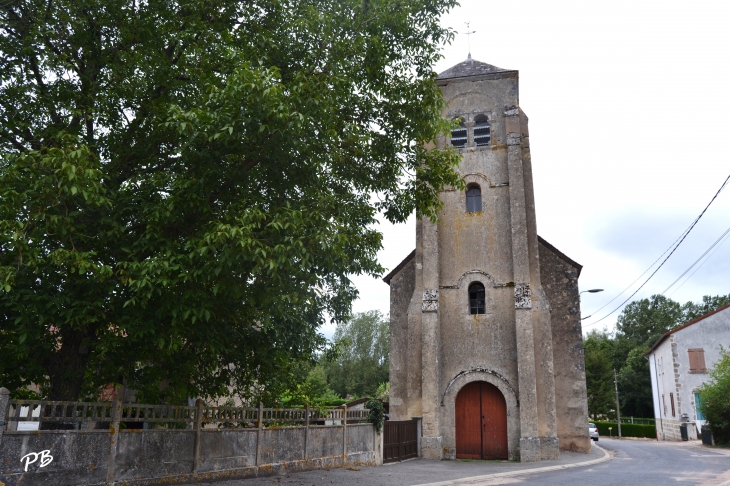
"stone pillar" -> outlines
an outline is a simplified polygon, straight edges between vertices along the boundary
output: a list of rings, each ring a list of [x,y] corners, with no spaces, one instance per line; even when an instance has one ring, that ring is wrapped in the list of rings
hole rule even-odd
[[[2,445],[2,441],[3,435],[5,430],[8,425],[8,415],[10,404],[10,393],[8,389],[0,386],[0,446]]]
[[[306,462],[308,458],[308,454],[307,452],[308,448],[310,420],[310,410],[308,402],[305,406],[305,430],[304,443],[303,460]]]
[[[440,333],[439,310],[439,263],[438,230],[437,224],[425,218],[421,220],[422,228],[423,262],[422,329],[422,423],[423,431],[421,456],[428,459],[442,459],[442,438],[440,424],[440,402],[439,398],[440,384]]]
[[[202,438],[202,429],[203,425],[202,422],[204,407],[204,402],[199,397],[195,403],[195,420],[194,425],[195,429],[194,460],[193,473],[198,473],[200,464],[200,457]]]
[[[539,246],[536,225],[536,216],[527,120],[524,113],[520,112],[521,130],[521,151],[524,181],[525,204],[529,258],[532,306],[532,316],[536,367],[536,384],[538,415],[538,433],[541,445],[541,460],[559,459],[559,445],[557,433],[557,426],[552,331],[550,309],[550,304],[542,286],[539,259]]]
[[[538,424],[534,337],[530,280],[529,249],[528,245],[524,171],[522,162],[521,137],[519,114],[519,107],[508,107],[505,113],[505,120],[507,136],[510,206],[513,262],[516,331],[520,412],[520,462],[540,461],[541,455],[541,448],[538,430]]]
[[[259,402],[258,406],[257,421],[257,428],[256,447],[255,466],[261,466],[261,446],[263,430],[263,403]]]
[[[115,480],[115,470],[116,456],[118,448],[118,444],[120,435],[120,426],[123,410],[123,402],[125,387],[121,385],[117,387],[112,403],[110,432],[109,454],[107,462],[107,483],[113,484]]]

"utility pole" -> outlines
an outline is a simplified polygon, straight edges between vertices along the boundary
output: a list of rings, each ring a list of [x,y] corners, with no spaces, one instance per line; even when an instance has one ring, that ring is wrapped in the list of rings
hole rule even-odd
[[[614,369],[614,383],[615,387],[616,407],[617,424],[618,430],[618,436],[620,440],[622,438],[621,429],[620,406],[619,402],[619,398],[617,384],[617,377],[615,367]]]

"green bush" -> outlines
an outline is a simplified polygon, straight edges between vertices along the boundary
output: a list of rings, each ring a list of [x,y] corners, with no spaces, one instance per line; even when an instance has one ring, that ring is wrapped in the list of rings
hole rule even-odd
[[[346,404],[352,400],[345,399],[333,398],[328,398],[322,400],[318,402],[318,406],[319,405],[323,407],[330,408],[340,407]]]
[[[368,421],[375,425],[377,433],[380,435],[384,421],[384,410],[383,405],[381,401],[376,399],[370,399],[366,404],[366,408],[369,410]]]
[[[700,399],[699,406],[700,410],[709,424],[715,443],[719,445],[730,445],[730,351],[720,346],[721,358],[709,372],[711,378],[700,390]]]
[[[654,425],[627,424],[621,423],[622,437],[624,437],[656,438],[656,429]],[[618,437],[618,427],[616,422],[591,422],[595,424],[598,429],[600,436],[609,436]],[[610,435],[609,433],[608,427],[612,427]]]

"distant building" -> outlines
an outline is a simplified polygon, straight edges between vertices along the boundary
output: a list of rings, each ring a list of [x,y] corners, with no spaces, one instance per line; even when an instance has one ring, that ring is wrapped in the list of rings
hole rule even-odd
[[[720,358],[719,345],[730,345],[730,303],[666,333],[658,340],[646,354],[649,357],[657,435],[659,440],[682,441],[680,424],[687,421],[688,439],[698,439],[701,427],[705,421],[698,409],[699,396],[698,390],[709,378],[708,372]]]

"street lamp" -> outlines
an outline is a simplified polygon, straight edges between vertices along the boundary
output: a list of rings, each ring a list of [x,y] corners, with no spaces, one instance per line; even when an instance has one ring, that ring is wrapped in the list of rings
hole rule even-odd
[[[584,292],[592,293],[596,293],[601,292],[605,289],[589,289],[591,290],[587,290],[579,292],[579,294],[586,293]]]
[[[605,289],[589,289],[591,290],[580,291],[579,293],[579,297],[580,299],[580,294],[587,292],[590,293],[596,293],[601,292]],[[592,316],[590,315],[580,319],[583,320],[584,320]]]

